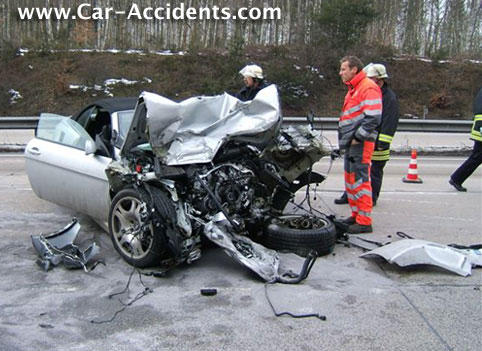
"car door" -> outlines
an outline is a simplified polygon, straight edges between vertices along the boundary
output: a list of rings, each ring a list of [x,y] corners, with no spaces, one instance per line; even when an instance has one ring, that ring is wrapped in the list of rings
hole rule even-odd
[[[85,150],[87,145],[93,146],[94,141],[84,128],[71,118],[56,115],[42,114],[34,138],[27,145],[25,152],[25,161],[27,174],[33,191],[41,198],[85,214],[102,221],[107,221],[110,201],[109,196],[109,187],[105,171],[107,165],[111,162],[111,158],[92,154],[87,155]]]

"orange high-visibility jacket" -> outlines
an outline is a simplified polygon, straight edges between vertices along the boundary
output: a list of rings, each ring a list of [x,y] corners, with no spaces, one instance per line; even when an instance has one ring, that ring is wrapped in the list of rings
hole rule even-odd
[[[343,108],[339,121],[338,135],[340,149],[347,149],[350,145],[353,139],[360,141],[375,141],[377,137],[377,133],[376,128],[381,124],[382,104],[382,95],[381,90],[377,84],[367,77],[365,73],[361,71],[350,81],[346,83],[349,89],[345,97]]]

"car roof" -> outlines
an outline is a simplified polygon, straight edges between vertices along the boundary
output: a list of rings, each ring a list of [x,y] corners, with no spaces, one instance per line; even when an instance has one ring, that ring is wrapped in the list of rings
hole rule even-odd
[[[137,103],[138,97],[128,97],[126,98],[115,98],[103,99],[95,101],[92,105],[97,105],[108,111],[110,113],[126,110],[134,110]]]

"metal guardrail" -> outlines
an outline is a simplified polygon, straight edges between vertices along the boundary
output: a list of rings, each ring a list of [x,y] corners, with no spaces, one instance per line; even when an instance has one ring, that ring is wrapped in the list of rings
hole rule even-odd
[[[469,133],[472,125],[472,121],[464,120],[428,120],[406,119],[400,119],[397,131],[412,132],[430,132],[435,133],[439,132],[456,133]],[[35,129],[38,123],[39,117],[0,117],[0,129]],[[338,118],[328,117],[316,117],[314,123],[316,129],[331,130],[337,130],[338,126]],[[283,122],[286,124],[306,124],[308,120],[304,117],[284,117]]]
[[[400,119],[397,131],[408,132],[420,132],[443,133],[443,132],[450,133],[470,133],[472,125],[472,121],[466,120],[429,120],[407,119]],[[331,130],[338,130],[338,118],[326,117],[316,117],[314,120],[314,125],[316,129]],[[285,117],[283,121],[286,124],[308,123],[305,117]]]
[[[37,126],[39,119],[39,117],[0,117],[0,129],[12,129],[16,130],[21,129],[35,129]]]

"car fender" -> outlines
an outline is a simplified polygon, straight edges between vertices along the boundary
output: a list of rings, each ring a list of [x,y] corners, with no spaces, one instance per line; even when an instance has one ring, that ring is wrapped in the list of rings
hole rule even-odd
[[[390,263],[394,263],[402,267],[414,265],[419,265],[423,264],[437,266],[458,274],[463,276],[467,276],[471,274],[472,265],[479,265],[475,261],[471,260],[470,256],[458,250],[448,246],[422,240],[408,239],[404,239],[364,253],[360,257],[368,257],[378,256],[382,257]]]

